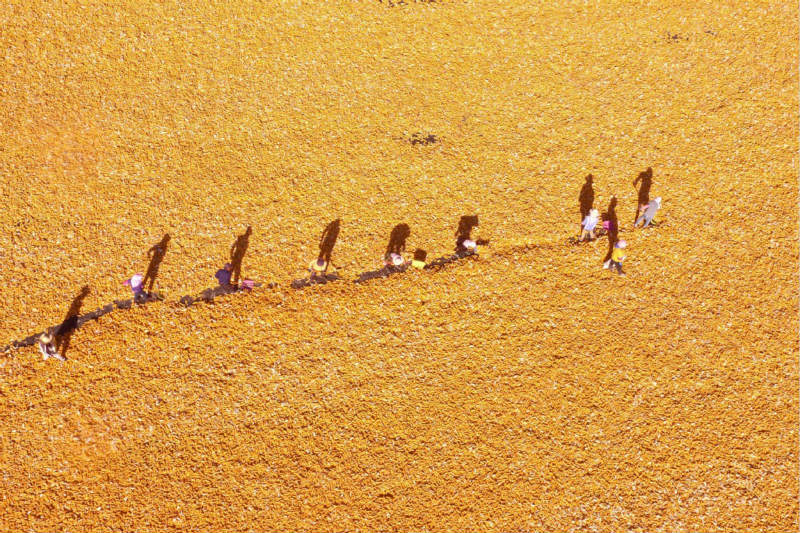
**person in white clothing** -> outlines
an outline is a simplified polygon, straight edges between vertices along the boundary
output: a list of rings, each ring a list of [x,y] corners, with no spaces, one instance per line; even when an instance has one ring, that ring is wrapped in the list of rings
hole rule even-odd
[[[129,286],[135,297],[140,295],[143,291],[143,277],[140,273],[135,274],[129,279],[124,282],[124,285]]]
[[[645,222],[642,227],[645,228],[649,226],[661,206],[661,197],[658,197],[653,200],[649,202],[641,215],[637,218],[633,227],[637,227],[641,222]]]
[[[405,264],[405,260],[401,254],[397,253],[388,253],[384,260],[384,265],[387,267],[400,267]]]
[[[591,209],[584,219],[582,225],[582,230],[579,241],[588,240],[590,241],[595,239],[595,228],[599,220],[599,211],[596,209]]]

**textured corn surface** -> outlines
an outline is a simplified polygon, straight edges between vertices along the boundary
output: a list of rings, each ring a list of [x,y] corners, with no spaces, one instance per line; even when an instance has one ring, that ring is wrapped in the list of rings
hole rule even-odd
[[[91,289],[80,310],[89,311],[128,295],[122,281],[147,267],[149,247],[172,236],[155,284],[167,300],[109,314],[73,333],[66,362],[43,361],[35,347],[0,356],[0,530],[77,531],[149,530],[456,531],[796,531],[798,527],[798,5],[788,2],[521,2],[455,1],[390,6],[389,2],[183,2],[139,0],[109,4],[77,2],[10,2],[0,8],[0,189],[2,194],[0,346],[60,322],[84,284]],[[333,261],[345,278],[377,267],[393,225],[410,224],[409,249],[422,246],[432,258],[451,251],[458,217],[479,214],[479,235],[492,241],[477,259],[358,285],[342,282],[295,292],[287,287],[315,255],[322,227],[337,217],[343,222]],[[629,241],[626,278],[600,268],[607,242],[573,247],[566,240],[578,231],[578,193],[587,173],[595,175],[595,204],[602,211],[615,193],[623,238]],[[254,228],[242,273],[279,286],[183,309],[176,300],[204,289],[248,224]],[[664,197],[656,228],[633,230],[637,173],[653,167],[652,197]]]

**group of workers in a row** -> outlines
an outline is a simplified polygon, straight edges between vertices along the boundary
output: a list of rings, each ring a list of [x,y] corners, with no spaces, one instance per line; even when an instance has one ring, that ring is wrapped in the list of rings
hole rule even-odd
[[[610,249],[603,263],[603,268],[607,269],[616,270],[619,275],[624,275],[622,264],[626,257],[627,241],[618,238],[618,222],[616,214],[616,197],[612,195],[608,210],[601,215],[599,211],[593,207],[594,199],[593,176],[589,173],[581,190],[579,197],[581,216],[581,228],[577,242],[594,241],[598,235],[608,235]],[[641,172],[633,182],[634,189],[638,186],[638,201],[633,227],[647,228],[651,224],[661,206],[662,200],[660,196],[651,201],[649,197],[653,174],[652,169],[648,167],[645,171]],[[601,228],[597,227],[602,219]]]
[[[593,179],[591,173],[582,188],[579,199],[581,206],[581,226],[578,242],[593,241],[600,235],[608,235],[610,250],[602,266],[625,276],[621,266],[626,258],[627,242],[618,238],[617,218],[615,213],[616,199],[613,195],[609,210],[601,216],[599,211],[593,207],[594,198]],[[407,225],[401,223],[393,231],[389,247],[383,257],[384,269],[399,269],[406,266],[420,270],[426,267],[426,252],[418,248],[412,258],[409,262],[404,258],[405,240],[410,232]],[[653,171],[649,168],[634,181],[634,186],[641,182],[634,227],[648,228],[661,206],[661,196],[649,201],[649,192]],[[325,277],[331,264],[331,253],[339,232],[339,219],[326,226],[321,240],[319,256],[309,264],[310,282],[315,282]],[[472,228],[478,226],[477,216],[466,216],[461,218],[456,234],[456,254],[473,254],[479,244],[487,244],[489,241],[475,240],[470,236]],[[241,290],[250,291],[257,285],[253,280],[243,279],[239,285],[233,278],[234,264],[226,263],[214,274],[220,288],[223,292]],[[136,302],[151,295],[145,291],[144,276],[138,272],[123,283],[131,289]],[[44,359],[53,358],[64,360],[55,348],[53,334],[45,333],[40,336],[39,347]],[[597,227],[602,218],[601,228]],[[249,226],[246,236],[251,233]],[[239,255],[237,265],[242,260]]]

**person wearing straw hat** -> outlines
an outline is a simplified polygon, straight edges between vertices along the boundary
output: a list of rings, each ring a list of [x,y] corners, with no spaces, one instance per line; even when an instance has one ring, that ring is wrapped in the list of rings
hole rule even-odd
[[[43,359],[46,360],[52,357],[57,359],[61,361],[66,361],[65,357],[58,353],[53,343],[53,336],[48,333],[43,333],[39,338],[39,349],[43,356]]]
[[[327,271],[329,264],[324,258],[320,257],[309,264],[310,280],[313,281],[318,277],[324,277]]]
[[[384,259],[384,265],[389,268],[396,267],[402,267],[406,262],[402,255],[398,253],[389,253]]]

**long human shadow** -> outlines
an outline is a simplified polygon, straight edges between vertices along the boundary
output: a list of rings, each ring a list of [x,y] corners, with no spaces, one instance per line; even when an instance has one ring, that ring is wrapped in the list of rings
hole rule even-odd
[[[231,285],[238,285],[241,274],[241,268],[243,259],[249,246],[249,239],[252,232],[252,227],[248,225],[247,229],[244,234],[238,236],[230,248],[231,268]]]
[[[579,224],[582,229],[583,221],[593,207],[594,198],[593,181],[592,173],[585,177],[585,181],[580,191],[579,196],[580,219]]]
[[[404,272],[408,269],[408,264],[396,265],[390,263],[392,254],[402,255],[405,251],[406,247],[406,242],[411,232],[408,224],[402,223],[396,225],[391,231],[386,250],[383,257],[385,264],[382,268],[361,273],[354,283],[362,283],[374,279],[385,278],[393,274]]]
[[[633,182],[634,189],[639,184],[637,195],[637,202],[636,213],[634,219],[634,223],[639,216],[641,208],[649,203],[649,196],[653,178],[653,171],[651,167],[649,167],[644,171],[640,172],[637,177]]]
[[[324,260],[326,263],[330,264],[333,249],[337,241],[340,230],[341,220],[337,219],[327,225],[322,234],[319,245],[319,251],[318,259]]]
[[[386,251],[384,255],[384,260],[388,261],[391,254],[396,254],[401,255],[405,252],[406,246],[406,242],[411,232],[410,227],[406,223],[397,224],[393,229],[392,229]]]
[[[471,249],[466,247],[465,241],[472,240],[471,234],[473,229],[479,226],[479,220],[477,215],[465,215],[460,218],[457,228],[455,232],[456,240],[454,253],[437,258],[425,265],[424,269],[436,269],[448,264],[473,256],[477,256],[477,248]],[[488,245],[490,240],[482,239],[478,239],[474,241],[476,245]]]
[[[477,215],[465,215],[460,218],[458,226],[455,233],[456,239],[455,252],[458,253],[468,250],[464,245],[464,241],[471,240],[471,233],[474,228],[479,226],[479,220]],[[477,245],[482,245],[489,244],[489,240],[479,239],[475,241]]]
[[[82,290],[72,303],[65,319],[60,323],[47,329],[43,332],[36,333],[21,340],[15,341],[4,347],[0,351],[6,351],[11,348],[30,346],[36,345],[41,334],[45,332],[53,332],[56,338],[57,350],[60,342],[62,356],[68,347],[70,338],[75,329],[79,329],[88,322],[97,319],[118,309],[130,309],[133,304],[144,305],[150,302],[164,300],[161,296],[153,294],[149,295],[145,294],[135,299],[117,300],[93,311],[81,315],[77,314],[82,306],[83,297],[81,297]],[[59,342],[59,335],[64,336]]]
[[[324,261],[325,265],[325,270],[320,273],[312,272],[311,277],[292,280],[291,287],[294,289],[300,289],[305,287],[337,281],[341,279],[336,272],[331,273],[327,272],[327,268],[332,265],[331,260],[332,252],[338,238],[340,230],[341,220],[337,219],[328,224],[323,231],[319,244],[319,253],[317,261]]]
[[[167,250],[169,242],[171,238],[167,232],[162,238],[160,242],[154,245],[148,250],[147,254],[150,259],[145,275],[142,281],[142,285],[143,289],[149,282],[147,292],[151,292],[153,289],[155,281],[158,275],[160,266],[163,260]]]
[[[53,333],[54,333],[56,344],[56,349],[61,355],[65,357],[68,350],[73,332],[78,326],[79,313],[85,298],[90,292],[89,286],[85,285],[74,298],[70,306],[62,323],[57,326]]]
[[[608,242],[608,248],[607,253],[603,260],[604,263],[610,259],[613,252],[614,244],[617,242],[619,229],[618,217],[616,212],[617,198],[613,196],[611,197],[607,210],[604,214],[604,220],[608,222],[608,230],[607,234]]]

